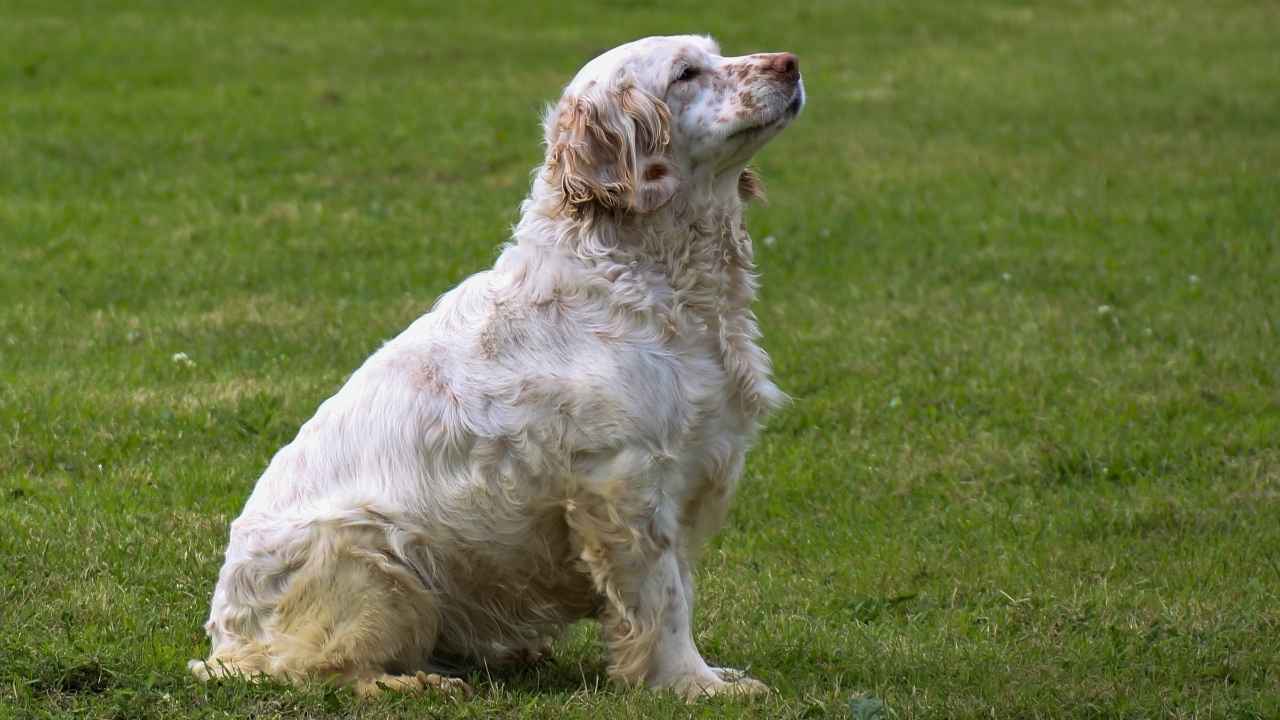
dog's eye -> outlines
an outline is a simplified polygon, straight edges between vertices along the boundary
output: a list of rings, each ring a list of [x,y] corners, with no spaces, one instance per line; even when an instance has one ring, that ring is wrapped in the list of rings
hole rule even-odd
[[[694,80],[701,74],[701,70],[692,66],[686,66],[676,78],[674,82],[686,82]]]

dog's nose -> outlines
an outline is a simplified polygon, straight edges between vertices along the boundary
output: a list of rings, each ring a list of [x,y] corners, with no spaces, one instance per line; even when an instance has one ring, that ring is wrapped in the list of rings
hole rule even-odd
[[[794,54],[787,52],[775,53],[770,56],[766,65],[767,70],[785,78],[793,78],[799,75],[798,64],[798,59]]]

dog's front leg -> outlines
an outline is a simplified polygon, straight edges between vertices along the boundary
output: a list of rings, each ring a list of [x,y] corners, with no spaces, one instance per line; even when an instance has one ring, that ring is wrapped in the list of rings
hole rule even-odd
[[[692,566],[685,554],[678,557],[681,582],[689,617],[693,616],[695,603],[695,589]],[[733,668],[710,666],[709,669],[718,677],[725,682],[734,683],[741,682],[746,683],[743,688],[750,687],[750,692],[760,692],[767,691],[767,687],[758,681],[748,677],[744,671]]]
[[[605,595],[607,602],[601,622],[610,657],[610,675],[623,682],[670,690],[690,700],[717,694],[753,694],[767,692],[767,687],[758,681],[712,668],[703,660],[694,643],[692,629],[692,603],[682,573],[674,516],[660,505],[638,523],[627,522],[616,512],[570,512],[569,519],[582,543],[581,557],[589,567],[598,590]]]

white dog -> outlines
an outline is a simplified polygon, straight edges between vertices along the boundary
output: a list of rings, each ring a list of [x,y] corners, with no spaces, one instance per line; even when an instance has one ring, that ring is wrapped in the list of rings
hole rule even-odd
[[[699,549],[723,521],[749,446],[765,414],[786,398],[773,383],[751,306],[756,290],[751,243],[743,224],[743,202],[760,191],[746,162],[799,113],[805,99],[796,57],[787,53],[722,57],[711,39],[687,36],[643,39],[611,50],[583,67],[545,118],[546,154],[511,240],[492,269],[470,277],[371,357],[272,460],[232,528],[207,625],[211,657],[189,663],[197,677],[263,674],[291,681],[314,677],[350,684],[359,692],[428,688],[469,691],[461,680],[426,673],[435,657],[493,664],[538,657],[565,625],[586,616],[600,619],[615,680],[673,691],[691,699],[710,694],[765,692],[763,683],[706,663],[692,641],[693,570]]]

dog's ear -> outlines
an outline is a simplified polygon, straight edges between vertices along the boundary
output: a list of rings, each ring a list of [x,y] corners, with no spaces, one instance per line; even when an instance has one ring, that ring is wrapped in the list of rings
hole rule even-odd
[[[653,95],[635,86],[629,86],[620,91],[619,103],[624,117],[628,118],[634,131],[633,139],[636,162],[634,169],[635,175],[632,187],[631,210],[640,213],[647,213],[655,211],[668,203],[676,193],[679,183],[675,168],[665,154],[670,142],[670,111],[665,102]]]
[[[665,205],[674,195],[679,182],[674,169],[664,155],[670,140],[670,113],[663,101],[630,83],[624,83],[616,89],[593,88],[577,96],[567,96],[549,113],[546,124],[547,155],[545,165],[548,181],[560,191],[562,208],[578,217],[599,211],[649,213]]]

